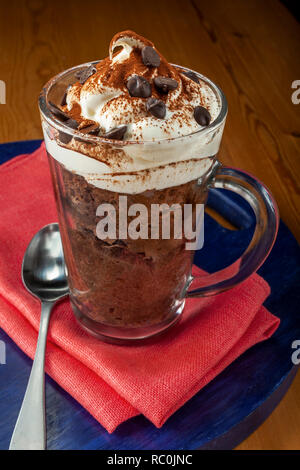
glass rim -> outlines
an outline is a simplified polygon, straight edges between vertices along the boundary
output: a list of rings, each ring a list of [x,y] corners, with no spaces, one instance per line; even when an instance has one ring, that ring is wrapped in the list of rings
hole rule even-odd
[[[58,83],[62,78],[71,73],[88,66],[97,64],[102,61],[100,60],[84,63],[67,69],[51,78],[43,87],[38,100],[40,112],[47,123],[62,132],[75,137],[79,138],[83,141],[96,143],[111,144],[122,147],[128,145],[154,145],[168,142],[172,143],[198,135],[205,135],[217,129],[222,125],[226,118],[228,110],[227,100],[221,88],[208,78],[200,73],[186,67],[175,64],[170,64],[173,66],[185,72],[192,72],[198,76],[203,81],[210,86],[220,101],[221,105],[219,115],[209,125],[191,133],[180,136],[155,140],[117,140],[105,138],[101,136],[94,136],[89,134],[81,133],[80,130],[70,128],[57,118],[51,111],[48,103],[48,95],[54,85]]]

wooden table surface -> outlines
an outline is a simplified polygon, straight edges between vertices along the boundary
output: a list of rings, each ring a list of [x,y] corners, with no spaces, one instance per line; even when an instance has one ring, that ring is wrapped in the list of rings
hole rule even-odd
[[[277,200],[282,218],[300,241],[300,162],[299,153],[300,123],[300,106],[292,103],[292,82],[300,78],[300,25],[278,0],[173,0],[131,1],[84,0],[45,1],[39,0],[0,0],[0,77],[7,85],[6,105],[0,104],[0,142],[40,138],[42,137],[37,101],[41,87],[49,78],[62,70],[77,64],[107,56],[109,41],[116,31],[132,29],[152,40],[169,61],[192,68],[209,77],[221,86],[227,97],[229,105],[229,113],[219,158],[224,164],[238,167],[254,174],[270,188]],[[300,449],[300,374],[279,406],[262,426],[237,448],[239,449]]]

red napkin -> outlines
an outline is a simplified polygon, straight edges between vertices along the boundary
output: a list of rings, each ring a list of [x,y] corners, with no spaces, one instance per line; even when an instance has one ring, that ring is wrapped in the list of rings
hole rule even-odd
[[[181,406],[233,361],[251,346],[270,337],[279,326],[279,319],[270,314],[262,305],[270,291],[268,284],[256,274],[232,290],[214,297],[187,301],[182,321],[166,335],[152,344],[128,347],[106,344],[90,336],[78,326],[74,319],[68,299],[55,306],[50,324],[46,358],[46,372],[80,403],[110,432],[127,419],[141,413],[159,427]],[[22,259],[26,248],[34,234],[44,225],[57,221],[57,216],[44,145],[32,154],[19,156],[0,167],[0,325],[26,354],[33,358],[36,344],[40,313],[40,303],[24,289],[20,276]]]

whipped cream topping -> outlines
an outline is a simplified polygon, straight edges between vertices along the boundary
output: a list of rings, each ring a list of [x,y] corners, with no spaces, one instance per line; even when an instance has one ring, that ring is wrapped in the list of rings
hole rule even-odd
[[[198,77],[195,81],[182,73],[182,70],[169,64],[166,60],[155,48],[153,43],[131,31],[125,31],[114,36],[109,47],[109,56],[95,65],[96,71],[83,82],[77,81],[67,89],[66,104],[60,108],[79,124],[78,130],[88,123],[97,123],[99,127],[99,137],[120,126],[127,126],[122,143],[112,140],[110,146],[101,143],[91,146],[75,138],[66,144],[60,141],[59,137],[54,140],[51,132],[47,132],[47,123],[44,123],[44,131],[47,148],[50,154],[69,169],[83,176],[93,185],[110,190],[127,193],[138,193],[150,189],[160,189],[185,183],[200,177],[207,172],[211,164],[211,159],[218,151],[223,130],[224,122],[216,129],[205,128],[196,121],[194,113],[196,107],[201,106],[208,110],[212,122],[218,117],[221,107],[220,98],[206,82]],[[147,97],[131,96],[127,81],[134,76],[144,77],[151,85],[151,98],[157,99],[166,109],[164,118],[155,117],[147,107]],[[146,46],[153,48],[159,57],[159,67],[145,65],[142,56],[142,51]],[[156,87],[154,81],[155,77],[163,77],[176,80],[177,88],[164,92]]]
[[[79,152],[58,145],[54,139],[50,139],[44,128],[46,148],[49,154],[71,171],[85,178],[88,183],[99,188],[126,194],[137,194],[145,191],[154,189],[159,190],[183,184],[196,179],[201,178],[208,173],[212,165],[212,158],[193,159],[186,161],[180,161],[158,166],[155,162],[145,165],[140,161],[135,162],[136,171],[132,171],[133,163],[125,159],[126,163],[122,165],[124,171],[120,172],[117,165],[108,165],[98,160],[89,157]]]

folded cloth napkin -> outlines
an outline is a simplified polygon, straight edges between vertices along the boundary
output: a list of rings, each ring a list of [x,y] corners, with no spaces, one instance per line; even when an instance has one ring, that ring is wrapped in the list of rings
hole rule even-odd
[[[181,322],[153,344],[128,347],[103,343],[83,331],[75,321],[67,298],[54,308],[50,324],[46,357],[46,372],[79,402],[110,432],[127,419],[141,413],[159,428],[179,408],[249,347],[270,337],[279,325],[279,319],[271,314],[261,305],[269,294],[269,286],[262,278],[256,274],[232,290],[213,297],[188,300]],[[23,255],[30,240],[41,227],[57,220],[57,216],[44,144],[31,155],[23,155],[13,159],[0,167],[0,325],[24,352],[32,358],[35,351],[40,314],[40,302],[26,291],[22,284],[20,272]]]

